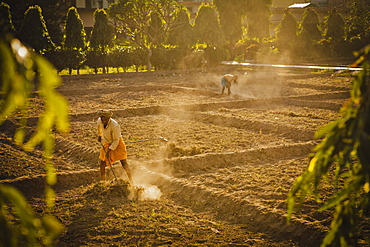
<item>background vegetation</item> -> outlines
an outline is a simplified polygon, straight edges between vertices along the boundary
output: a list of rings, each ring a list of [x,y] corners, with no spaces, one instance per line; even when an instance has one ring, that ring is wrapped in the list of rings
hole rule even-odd
[[[139,1],[135,0],[120,0],[114,3],[107,9],[97,9],[94,15],[95,24],[91,33],[86,33],[83,23],[76,8],[72,7],[63,15],[59,14],[51,15],[50,12],[62,13],[60,0],[53,5],[44,1],[37,1],[30,0],[18,2],[4,0],[1,8],[9,8],[10,15],[5,14],[1,25],[11,29],[20,40],[48,58],[60,72],[67,68],[70,74],[75,69],[78,74],[81,68],[92,68],[96,74],[99,71],[108,72],[108,68],[117,68],[113,71],[165,69],[197,68],[216,65],[223,60],[237,60],[252,59],[264,62],[269,58],[269,62],[280,61],[284,58],[290,58],[287,60],[312,61],[322,58],[352,57],[354,51],[358,51],[370,42],[370,6],[363,0],[348,0],[347,5],[350,11],[345,20],[335,8],[321,20],[314,8],[306,8],[299,22],[286,8],[282,21],[276,28],[274,34],[270,34],[271,0],[227,0],[215,0],[211,3],[201,5],[195,17],[191,17],[189,11],[174,0]],[[165,62],[163,57],[174,57],[170,62]],[[194,58],[192,64],[187,61]],[[33,17],[28,16],[34,11]],[[125,61],[119,57],[125,56]]]

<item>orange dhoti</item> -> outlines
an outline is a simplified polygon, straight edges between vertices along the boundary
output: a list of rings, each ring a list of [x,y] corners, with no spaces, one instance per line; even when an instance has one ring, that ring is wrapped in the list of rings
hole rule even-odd
[[[122,137],[121,137],[118,144],[116,149],[114,150],[110,150],[109,161],[109,166],[116,161],[127,159],[127,154],[126,147],[123,141]],[[106,159],[106,155],[105,153],[107,152],[110,145],[109,143],[104,143],[103,145],[104,149],[102,148],[101,147],[99,159],[100,158],[103,161],[107,160]]]

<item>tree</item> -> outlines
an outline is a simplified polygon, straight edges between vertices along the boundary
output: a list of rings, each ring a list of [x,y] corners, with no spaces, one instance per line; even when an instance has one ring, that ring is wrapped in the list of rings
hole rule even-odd
[[[319,29],[320,24],[319,17],[316,11],[311,8],[307,8],[304,12],[302,18],[302,20],[299,27],[299,35],[310,40],[311,41],[318,41],[322,38],[322,34],[320,28]]]
[[[370,30],[370,18],[369,14],[370,10],[370,6],[363,0],[351,0],[349,1],[348,2],[348,7],[350,8],[350,12],[347,17],[346,22],[348,30],[349,35],[352,37],[359,35],[364,35],[366,31]]]
[[[313,58],[318,56],[318,46],[319,42],[322,38],[322,34],[319,26],[320,24],[318,15],[316,11],[311,8],[306,8],[303,14],[302,20],[299,24],[298,37],[294,53],[298,56],[309,58]]]
[[[189,11],[185,8],[181,8],[181,9],[179,13],[174,22],[179,26],[175,29],[170,30],[169,33],[167,42],[172,45],[175,45],[183,49],[185,49],[189,48],[195,44],[196,40],[194,36],[194,28],[190,23],[190,15]]]
[[[63,33],[61,27],[63,24],[65,20],[65,14],[63,14],[65,9],[65,1],[63,0],[55,0],[51,1],[47,0],[35,0],[33,1],[37,2],[42,9],[43,10],[43,14],[49,33],[50,36],[55,44],[60,45],[62,44],[63,40]]]
[[[350,11],[345,21],[346,23],[348,38],[353,41],[357,41],[358,45],[354,48],[356,49],[361,49],[357,47],[362,47],[366,45],[370,42],[370,6],[367,0],[349,0],[347,6],[349,7]]]
[[[324,34],[324,36],[327,42],[329,42],[329,46],[331,53],[332,56],[335,56],[339,54],[342,54],[347,50],[342,48],[345,46],[345,23],[342,17],[337,11],[338,10],[334,9],[329,14],[324,23],[326,28]]]
[[[94,13],[94,24],[90,38],[89,48],[90,48],[94,50],[107,50],[105,49],[112,45],[113,33],[113,28],[109,23],[106,11],[103,9],[96,9]]]
[[[214,6],[207,4],[202,4],[199,8],[195,21],[195,25],[194,26],[197,39],[199,43],[205,43],[207,47],[210,46],[217,46],[223,43],[223,39],[222,32],[219,22],[216,10]]]
[[[242,27],[242,18],[244,14],[241,7],[240,0],[213,0],[219,14],[219,18],[224,37],[226,44],[225,44],[231,55],[233,60],[235,56],[234,48],[236,44],[242,37],[243,32]]]
[[[49,62],[40,55],[29,50],[17,39],[9,39],[11,40],[0,39],[0,72],[1,92],[3,96],[1,100],[0,125],[14,114],[20,112],[22,116],[20,122],[20,127],[15,134],[14,139],[17,144],[22,145],[26,150],[30,150],[42,142],[44,149],[44,155],[46,170],[46,186],[45,190],[46,200],[46,207],[51,210],[54,206],[54,193],[52,187],[56,182],[56,172],[51,160],[53,152],[54,142],[53,136],[50,132],[55,128],[59,132],[64,133],[68,132],[69,128],[68,113],[68,107],[67,102],[55,89],[61,82],[61,78],[57,76],[55,71]],[[55,217],[47,214],[42,217],[37,217],[25,198],[18,190],[11,186],[0,184],[0,246],[17,246],[20,238],[27,242],[28,246],[52,246],[56,238],[62,232],[63,227]],[[29,97],[33,88],[32,82],[34,81],[36,75],[38,75],[38,93],[44,104],[44,110],[39,119],[37,129],[26,142],[25,140],[26,134],[25,126],[27,122],[27,115],[29,107]],[[10,220],[9,215],[14,215],[18,220],[19,224],[15,225],[14,221]],[[37,69],[38,73],[34,73]]]
[[[117,26],[116,30],[123,33],[132,41],[147,52],[147,70],[151,72],[152,68],[151,58],[152,56],[152,49],[157,45],[162,42],[170,30],[176,28],[180,25],[174,21],[180,9],[180,7],[175,0],[119,0],[119,1],[110,5],[108,12],[109,16],[114,20]]]
[[[9,34],[14,36],[15,32],[15,30],[14,26],[12,22],[12,16],[11,18],[10,8],[8,4],[2,2],[0,5],[0,38],[4,38]]]
[[[42,11],[40,7],[36,5],[37,6],[30,7],[25,13],[25,17],[21,27],[19,31],[19,37],[21,41],[30,46],[37,52],[42,53],[46,51],[51,50],[55,48],[55,46],[51,39],[46,26],[45,21],[42,15]]]
[[[83,52],[85,51],[86,47],[86,34],[84,28],[83,23],[75,7],[70,7],[67,13],[67,15],[64,29],[65,31],[63,46],[63,49],[68,50],[69,54],[69,62],[68,66],[70,75],[73,68],[77,69],[77,73],[79,74],[79,68],[81,64],[84,60],[84,56]]]
[[[295,17],[290,13],[289,9],[285,9],[282,21],[280,23],[275,29],[276,33],[276,41],[278,48],[284,51],[285,50],[291,50],[295,44],[296,43],[297,35],[297,31],[298,23]]]
[[[43,54],[44,58],[45,57],[52,63],[54,67],[58,72],[58,73],[65,69],[69,68],[71,64],[75,64],[76,62],[70,60],[77,59],[74,57],[80,53],[76,54],[72,51],[63,49],[59,46],[52,50],[48,51]]]
[[[260,40],[264,38],[268,38],[270,36],[269,32],[270,20],[270,7],[272,3],[272,0],[261,0],[245,1],[241,0],[243,4],[242,5],[246,12],[248,30],[247,34],[249,38],[256,38]]]
[[[13,20],[13,24],[16,30],[18,30],[20,29],[24,19],[25,15],[24,16],[25,13],[31,6],[40,5],[39,3],[36,3],[31,0],[21,0],[17,1],[11,0],[2,0],[2,2],[6,3],[9,5],[11,13]]]
[[[105,73],[107,65],[108,57],[108,48],[112,46],[113,32],[113,27],[109,24],[107,14],[104,9],[96,9],[94,13],[94,24],[90,38],[89,47],[88,52],[87,50],[85,64],[95,69],[95,73],[97,73],[98,66],[103,68],[103,73]]]
[[[247,21],[247,27],[248,31],[247,34],[250,39],[255,38],[260,39],[269,37],[269,29],[270,23],[269,19],[271,14],[270,11],[270,7],[272,3],[272,0],[214,0],[214,3],[217,7],[219,13],[220,23],[226,37],[224,38],[228,41],[235,44],[242,36],[242,28],[245,21]]]
[[[326,126],[315,134],[316,138],[325,137],[315,148],[307,170],[294,183],[288,196],[288,220],[290,220],[297,200],[300,206],[308,196],[312,196],[318,203],[322,204],[318,211],[334,209],[333,217],[331,223],[331,229],[323,241],[322,246],[357,246],[354,236],[361,233],[360,229],[361,219],[367,221],[370,214],[370,145],[370,95],[369,64],[370,45],[365,47],[359,59],[351,66],[357,66],[361,64],[363,69],[353,81],[350,93],[351,97],[341,110],[342,117]],[[320,193],[320,189],[330,177],[330,184],[326,183],[326,192],[333,191],[332,193]]]
[[[270,24],[270,7],[272,3],[272,0],[213,0],[216,6],[219,14],[220,24],[222,28],[225,42],[225,44],[232,58],[235,58],[236,53],[244,53],[239,50],[246,45],[247,37],[250,41],[252,39],[260,41],[270,36],[270,32],[269,28]]]
[[[153,43],[153,47],[157,47],[162,44],[165,38],[166,38],[165,35],[160,35],[165,32],[165,27],[162,22],[161,18],[158,12],[152,12],[150,15],[150,20],[148,28],[148,36],[151,37]]]
[[[140,47],[133,47],[129,52],[129,57],[132,62],[132,63],[135,67],[135,71],[138,72],[140,67],[144,66],[146,61],[147,54],[146,54],[144,49]]]
[[[64,48],[70,49],[85,50],[86,48],[86,34],[84,28],[83,23],[77,10],[75,7],[70,7],[67,13],[65,25],[64,30],[65,30],[64,41]]]
[[[224,49],[222,47],[225,42],[221,27],[219,23],[218,16],[215,6],[207,4],[202,4],[199,9],[196,17],[194,26],[197,39],[199,44],[205,44],[204,53],[205,58],[203,62],[205,66],[212,66],[219,62],[230,57],[228,56],[223,56],[226,54]]]
[[[60,27],[64,19],[64,15],[61,14],[64,7],[63,0],[52,0],[54,1],[44,0],[3,0],[1,1],[9,4],[14,26],[16,30],[19,30],[21,26],[24,19],[24,13],[29,7],[37,5],[41,7],[44,19],[51,38],[55,44],[59,45],[62,41],[62,33]]]
[[[329,15],[325,21],[324,23],[326,27],[326,29],[324,35],[326,38],[330,38],[337,41],[342,40],[345,38],[345,24],[344,20],[340,14],[338,13],[337,9],[333,9],[335,10],[330,11]]]
[[[177,48],[167,48],[161,47],[159,48],[155,48],[153,51],[153,65],[155,70],[171,70],[175,69],[178,64],[179,58],[182,58],[181,50]]]

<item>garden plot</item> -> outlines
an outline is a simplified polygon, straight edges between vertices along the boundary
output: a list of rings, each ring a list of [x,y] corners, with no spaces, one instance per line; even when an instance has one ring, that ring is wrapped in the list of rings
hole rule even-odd
[[[303,208],[302,215],[295,215],[293,225],[286,225],[285,210],[285,200],[287,192],[297,176],[306,169],[309,155],[318,141],[313,140],[313,133],[320,127],[335,119],[338,115],[338,110],[348,96],[349,78],[320,74],[276,70],[272,71],[242,71],[225,67],[207,73],[165,72],[141,73],[126,73],[111,75],[65,76],[63,84],[58,90],[68,99],[71,111],[71,132],[66,135],[56,135],[55,161],[58,172],[56,207],[53,212],[67,228],[58,241],[58,246],[184,246],[318,246],[327,229],[329,215],[315,213],[316,204],[310,203]],[[160,188],[161,197],[153,201],[129,201],[111,188],[109,183],[99,182],[98,159],[99,144],[96,137],[96,112],[102,108],[113,110],[115,119],[120,123],[124,140],[127,144],[129,164],[133,167],[135,181]],[[26,153],[10,142],[12,125],[2,126],[4,143],[0,144],[2,162],[9,164],[1,170],[1,180],[19,187],[30,197],[39,214],[43,214],[42,191],[43,170],[40,152]],[[220,78],[226,72],[240,74],[239,84],[232,87],[233,95],[221,97]],[[128,142],[144,139],[155,138],[160,136],[167,138],[167,143],[157,140],[135,143]],[[118,163],[116,172],[121,175],[122,169]],[[25,169],[22,173],[10,168]]]

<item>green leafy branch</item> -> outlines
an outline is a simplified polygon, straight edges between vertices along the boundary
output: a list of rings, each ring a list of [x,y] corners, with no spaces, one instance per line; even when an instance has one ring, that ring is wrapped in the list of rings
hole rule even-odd
[[[287,197],[288,205],[288,221],[290,221],[295,208],[302,205],[308,196],[313,196],[318,203],[323,203],[319,211],[322,211],[334,208],[333,218],[331,224],[331,229],[323,241],[322,246],[350,246],[355,243],[357,234],[361,232],[359,228],[359,221],[369,216],[370,202],[370,94],[370,88],[368,75],[369,71],[369,65],[368,61],[370,50],[370,44],[359,53],[359,58],[352,66],[362,65],[363,69],[354,80],[350,92],[351,96],[347,103],[341,108],[342,118],[330,123],[322,129],[316,132],[315,138],[325,137],[314,149],[314,154],[310,161],[308,168],[294,183]],[[334,192],[325,202],[321,197],[319,191],[324,181],[328,181],[329,175],[334,170],[333,185]]]
[[[54,205],[55,194],[51,186],[56,183],[56,172],[52,162],[52,158],[54,147],[54,139],[51,132],[54,128],[61,133],[65,133],[69,131],[68,106],[67,101],[54,89],[61,83],[61,79],[51,64],[41,56],[31,51],[26,47],[17,39],[11,39],[10,41],[0,40],[0,70],[2,99],[1,103],[0,124],[17,113],[20,113],[20,126],[16,132],[14,138],[15,142],[24,146],[25,150],[30,150],[42,142],[44,149],[44,158],[46,166],[46,180],[47,184],[45,189],[47,209],[51,209]],[[24,197],[19,191],[12,187],[0,184],[0,224],[2,231],[0,246],[17,246],[17,239],[21,236],[26,236],[29,246],[39,246],[38,241],[40,239],[43,245],[51,246],[55,237],[59,235],[63,228],[61,224],[53,217],[48,215],[41,218],[37,218]],[[26,134],[26,126],[29,109],[29,98],[35,86],[33,83],[37,78],[38,84],[37,92],[43,100],[44,106],[44,110],[39,119],[37,129],[28,140],[25,140]],[[21,228],[12,226],[10,219],[10,215],[15,215],[19,220]]]

